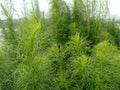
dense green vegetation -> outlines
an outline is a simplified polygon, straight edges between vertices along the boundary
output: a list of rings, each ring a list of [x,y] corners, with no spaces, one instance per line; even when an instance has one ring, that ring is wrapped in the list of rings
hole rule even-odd
[[[39,0],[31,0],[31,11],[27,10],[27,6],[25,0],[24,1],[24,10],[22,19],[18,19],[17,24],[13,17],[13,13],[17,13],[17,10],[15,10],[12,0],[6,0],[7,4],[1,4],[2,13],[6,19],[5,22],[1,20],[0,23],[0,27],[2,31],[2,39],[0,49],[0,90],[120,90],[120,52],[119,48],[120,44],[120,30],[116,24],[116,20],[109,18],[108,0],[73,0],[72,6],[68,4],[63,0],[50,0],[50,9],[47,18],[39,9]]]

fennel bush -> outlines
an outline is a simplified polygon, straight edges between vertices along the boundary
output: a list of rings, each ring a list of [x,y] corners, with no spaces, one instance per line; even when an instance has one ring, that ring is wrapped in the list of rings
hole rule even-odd
[[[1,39],[0,54],[0,90],[120,90],[120,50],[119,46],[120,40],[120,29],[116,24],[116,20],[109,18],[108,0],[73,0],[71,6],[63,0],[50,0],[50,9],[47,15],[40,11],[39,4],[39,0],[31,0],[30,4],[31,8],[29,11],[26,0],[23,0],[23,16],[21,19],[14,7],[14,0],[8,0],[0,4],[2,13],[6,20],[0,20]],[[14,13],[18,15],[19,19],[14,19]]]

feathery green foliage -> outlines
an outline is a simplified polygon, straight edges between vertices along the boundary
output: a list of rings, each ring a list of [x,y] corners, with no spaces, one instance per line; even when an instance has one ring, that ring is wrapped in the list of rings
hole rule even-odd
[[[14,19],[14,13],[17,13],[17,10],[14,9],[14,5],[12,0],[7,0],[5,5],[2,3],[0,4],[3,16],[5,17],[5,20],[0,20],[0,29],[2,34],[1,36],[2,38],[0,48],[0,90],[119,90],[120,88],[120,52],[119,48],[120,42],[120,30],[116,23],[116,20],[109,18],[108,0],[73,0],[71,6],[63,0],[50,0],[50,9],[48,13],[47,13],[49,17],[40,11],[39,0],[31,0],[31,9],[30,11],[27,9],[26,0],[23,0],[23,18],[19,18],[17,22]]]

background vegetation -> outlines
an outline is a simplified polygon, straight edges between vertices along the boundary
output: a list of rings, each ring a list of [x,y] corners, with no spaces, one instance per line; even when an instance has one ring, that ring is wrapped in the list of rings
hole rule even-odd
[[[23,10],[24,10],[23,14],[23,18],[19,18],[18,20],[15,20],[13,14],[18,12],[14,7],[13,0],[7,0],[5,5],[1,3],[1,7],[2,13],[7,20],[0,20],[0,25],[2,36],[1,35],[0,58],[0,90],[120,90],[120,52],[119,48],[120,44],[120,30],[117,25],[115,19],[111,19],[109,16],[108,0],[73,0],[72,5],[67,4],[64,0],[50,0],[50,9],[47,18],[39,9],[39,0],[31,0],[31,11],[27,10],[26,0],[24,0]]]

